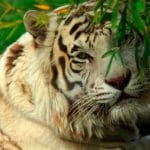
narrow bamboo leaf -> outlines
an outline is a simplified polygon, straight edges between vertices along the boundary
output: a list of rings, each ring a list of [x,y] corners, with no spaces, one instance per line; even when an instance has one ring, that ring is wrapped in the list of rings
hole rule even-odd
[[[114,0],[109,0],[106,5],[106,3],[103,3],[101,7],[100,6],[101,12],[100,18],[99,16],[98,19],[99,17],[98,22],[98,23],[102,23],[106,21],[111,21],[112,15],[111,11],[110,13],[110,9],[112,6],[112,4]]]
[[[113,60],[115,56],[115,54],[112,54],[108,63],[105,75],[107,77],[110,71]]]
[[[105,1],[106,0],[99,0],[97,3],[96,7],[95,5],[95,10],[99,9],[100,7],[103,12],[103,5]]]
[[[7,2],[1,2],[0,5],[4,10],[4,11],[0,16],[2,18],[6,16],[8,13],[9,15],[9,11],[10,12],[14,10],[16,9],[12,6],[12,5]]]
[[[93,24],[98,24],[99,22],[99,12],[97,11],[94,12],[94,17],[92,23]]]
[[[125,35],[126,29],[127,15],[127,6],[126,4],[123,10],[121,18],[118,26],[116,34],[114,38],[114,43],[116,43],[117,41],[118,45],[118,46],[122,46],[125,42]]]
[[[137,0],[136,4],[136,8],[139,13],[141,13],[145,11],[145,1],[143,0]]]
[[[112,14],[112,19],[111,17],[112,24],[112,28],[116,28],[117,26],[118,21],[118,17],[119,3],[121,1],[117,0],[119,1],[116,1],[116,3],[113,9]]]
[[[19,26],[15,26],[14,29],[13,27],[11,31],[6,38],[6,40],[9,40],[13,35],[16,31],[18,27]]]
[[[14,22],[0,22],[0,29],[9,28],[10,28],[22,23],[24,21],[20,20],[18,20]]]
[[[14,10],[15,9],[14,6],[9,3],[10,2],[4,1],[6,2],[2,2],[4,8],[7,9]]]
[[[136,4],[138,3],[134,2],[136,1],[130,0],[131,14],[133,17],[134,22],[134,26],[137,27],[138,30],[143,36],[145,32],[145,26],[146,26],[142,19],[141,18],[140,14],[141,12],[142,11],[138,11]]]
[[[107,52],[102,55],[102,58],[104,58],[112,55],[114,52],[115,51],[111,50]]]
[[[106,13],[108,12],[104,13],[103,14],[100,18],[100,20],[98,15],[98,23],[103,23],[107,21],[111,21],[112,15],[112,13]]]
[[[118,52],[119,48],[117,47],[115,47],[113,48],[102,55],[102,58],[104,58],[112,55]]]
[[[125,67],[124,59],[123,58],[121,54],[121,51],[118,50],[118,51],[115,56],[116,56],[117,60],[118,61],[119,61],[122,66]]]
[[[10,11],[9,9],[6,9],[1,15],[0,17],[2,18],[6,16]]]

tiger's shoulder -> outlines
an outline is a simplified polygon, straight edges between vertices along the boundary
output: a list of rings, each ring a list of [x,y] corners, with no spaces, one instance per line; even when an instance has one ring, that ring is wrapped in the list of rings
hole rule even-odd
[[[7,90],[7,86],[9,83],[8,77],[12,76],[11,72],[15,69],[15,73],[13,73],[13,76],[15,74],[16,78],[19,79],[18,77],[20,76],[20,71],[21,71],[23,76],[23,72],[25,72],[25,68],[27,63],[28,63],[30,58],[32,54],[35,49],[35,44],[33,38],[29,33],[25,33],[15,42],[8,47],[3,55],[1,55],[0,64],[0,80],[4,82],[1,82],[0,84],[1,90],[2,90],[4,94]],[[18,76],[17,74],[18,71]],[[22,71],[20,70],[24,70]]]

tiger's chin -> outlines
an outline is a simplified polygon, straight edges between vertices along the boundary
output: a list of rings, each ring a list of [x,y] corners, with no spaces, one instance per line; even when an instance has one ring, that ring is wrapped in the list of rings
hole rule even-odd
[[[136,120],[137,120],[139,116],[144,116],[146,112],[147,113],[150,113],[148,112],[149,110],[148,105],[149,95],[145,93],[144,93],[139,97],[137,98],[133,97],[129,97],[121,99],[120,99],[111,107],[110,112],[111,115],[110,115],[113,122],[117,122],[118,120],[122,120],[124,122],[136,122]],[[149,93],[148,90],[147,93]]]
[[[119,121],[121,120],[123,122],[136,122],[136,121],[138,117],[138,115],[140,115],[144,113],[144,109],[145,111],[147,107],[146,105],[142,105],[136,102],[137,101],[139,100],[135,99],[126,99],[117,103],[113,106],[112,106],[110,110],[111,122],[117,123],[119,119]]]
[[[60,136],[64,139],[65,139],[76,142],[85,143],[96,143],[102,141],[117,141],[124,142],[136,140],[139,136],[139,132],[137,128],[136,123],[137,120],[139,115],[144,115],[145,111],[143,110],[147,110],[147,105],[143,105],[137,102],[141,100],[130,98],[128,99],[124,99],[115,104],[111,107],[109,108],[107,112],[103,112],[103,114],[100,114],[97,110],[90,114],[80,113],[82,114],[75,114],[77,115],[73,117],[75,118],[68,119],[68,124],[66,129],[62,135]]]

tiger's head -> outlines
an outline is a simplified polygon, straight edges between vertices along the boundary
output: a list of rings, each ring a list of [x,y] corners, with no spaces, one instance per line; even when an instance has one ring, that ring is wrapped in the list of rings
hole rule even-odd
[[[111,57],[102,58],[103,55],[111,49],[111,43],[114,31],[112,31],[110,22],[106,22],[102,24],[91,24],[93,17],[93,8],[95,4],[91,3],[76,8],[63,18],[62,20],[55,10],[49,14],[49,21],[46,25],[40,26],[36,26],[36,19],[39,14],[37,11],[31,11],[26,14],[24,18],[25,26],[27,30],[33,37],[35,49],[30,60],[28,71],[28,76],[26,82],[30,85],[33,107],[29,114],[44,125],[51,128],[57,135],[70,140],[84,142],[89,142],[93,139],[103,140],[113,137],[118,138],[121,140],[132,140],[137,138],[138,132],[137,134],[136,122],[139,116],[144,116],[145,113],[148,113],[148,105],[150,97],[149,90],[148,92],[149,83],[146,78],[144,82],[141,82],[134,58],[134,48],[130,45],[126,45],[124,50],[121,54],[124,59],[124,65],[121,65],[117,59],[113,59],[108,75],[105,76]]]

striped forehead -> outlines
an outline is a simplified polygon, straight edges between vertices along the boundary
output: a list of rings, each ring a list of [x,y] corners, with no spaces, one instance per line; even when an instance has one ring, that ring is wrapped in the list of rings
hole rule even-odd
[[[82,14],[78,13],[80,14],[73,14],[67,17],[64,21],[62,25],[62,28],[61,33],[65,32],[66,33],[70,35],[71,36],[75,35],[74,36],[74,38],[77,39],[77,35],[75,33],[80,30],[80,31],[84,32],[86,28],[87,28],[90,23],[92,17],[88,14],[86,13],[80,13]]]
[[[61,24],[59,28],[58,40],[58,44],[62,51],[67,52],[71,52],[72,47],[75,45],[76,41],[78,41],[78,40],[82,34],[85,34],[86,30],[89,26],[91,21],[91,17],[87,14],[71,14],[73,15],[69,15]],[[84,36],[83,35],[82,39],[79,39],[83,42],[87,41],[86,40]],[[67,46],[67,47],[65,46],[66,44]]]
[[[92,12],[94,12],[90,10],[86,12],[84,11],[78,11],[70,13],[60,24],[59,28],[58,29],[58,34],[57,38],[59,47],[62,51],[69,54],[72,53],[73,50],[75,46],[80,47],[80,49],[86,49],[84,50],[93,49],[97,50],[97,44],[102,43],[107,43],[104,41],[108,41],[109,38],[111,34],[111,31],[109,27],[105,26],[105,23],[100,25],[101,24],[95,24],[97,25],[91,24],[93,19],[93,15]]]

